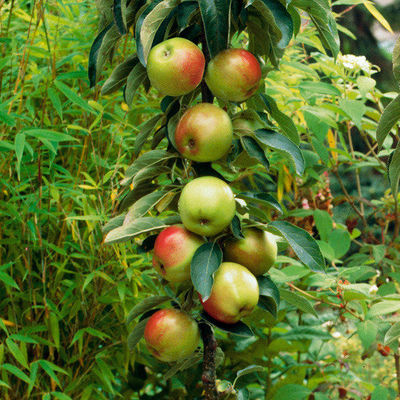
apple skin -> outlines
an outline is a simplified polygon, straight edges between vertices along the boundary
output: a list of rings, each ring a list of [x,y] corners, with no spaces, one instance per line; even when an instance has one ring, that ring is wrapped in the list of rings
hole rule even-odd
[[[256,276],[262,275],[268,271],[276,261],[277,253],[277,245],[275,236],[268,232],[255,228],[249,228],[243,230],[244,239],[235,239],[229,240],[224,243],[224,260],[241,264],[249,270]]]
[[[262,74],[260,65],[255,56],[246,50],[242,49],[233,48],[224,50],[216,55],[208,64],[205,77],[206,82],[213,95],[225,101],[242,102],[251,97],[258,89]]]
[[[158,359],[165,362],[171,362],[180,360],[189,357],[195,351],[199,344],[200,338],[200,333],[197,323],[187,314],[179,310],[173,309],[162,309],[155,312],[148,321],[145,327],[144,336],[147,347],[151,354]]]
[[[223,262],[216,272],[214,278],[214,282],[210,296],[204,303],[200,297],[204,309],[210,316],[219,321],[224,323],[231,324],[238,322],[243,317],[251,313],[258,303],[259,295],[259,290],[258,283],[254,275],[246,268],[239,264],[231,262]]]
[[[205,241],[199,236],[185,229],[183,225],[175,225],[164,229],[157,237],[154,246],[153,261],[153,266],[163,278],[170,282],[183,282],[190,279],[190,267],[191,261],[195,252]]]
[[[186,184],[182,191],[178,204],[178,208],[182,222],[187,230],[203,236],[213,236],[219,233],[227,227],[231,223],[236,211],[236,206],[233,192],[227,183],[218,178],[211,176],[206,176],[197,178]]]
[[[232,123],[227,113],[222,109],[215,105],[208,103],[200,103],[187,110],[180,119],[175,131],[175,141],[178,151],[186,158],[199,162],[209,162],[218,160],[222,157],[229,151],[233,137],[233,132]]]
[[[165,41],[158,44],[152,48],[149,54],[147,62],[147,73],[150,81],[153,86],[164,95],[175,96],[184,95],[194,90],[200,83],[204,74],[205,62],[205,57],[201,50],[192,42],[183,38],[176,37]]]

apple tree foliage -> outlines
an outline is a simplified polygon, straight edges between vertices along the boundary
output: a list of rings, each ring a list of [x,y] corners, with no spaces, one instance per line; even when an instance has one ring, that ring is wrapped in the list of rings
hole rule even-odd
[[[329,131],[351,121],[361,129],[366,106],[360,99],[341,99],[342,92],[335,85],[320,81],[314,70],[302,63],[303,71],[312,78],[301,83],[300,92],[308,101],[303,107],[306,123],[313,137],[302,134],[288,113],[278,105],[279,92],[268,92],[268,76],[279,71],[281,60],[292,38],[296,37],[306,45],[314,45],[307,36],[302,34],[302,18],[306,18],[317,32],[317,48],[326,54],[320,63],[334,62],[339,53],[338,29],[328,1],[320,0],[295,0],[288,2],[273,0],[187,0],[127,0],[99,0],[100,25],[99,32],[92,45],[89,60],[89,79],[92,86],[96,85],[107,62],[126,40],[134,40],[136,51],[115,67],[101,87],[101,93],[105,96],[122,88],[125,102],[131,106],[138,90],[151,91],[146,71],[146,61],[152,47],[170,37],[184,37],[201,46],[208,62],[214,56],[234,43],[245,47],[262,61],[264,82],[256,94],[242,104],[218,102],[233,116],[241,111],[264,127],[243,136],[237,135],[227,158],[213,163],[189,162],[181,157],[174,147],[173,135],[177,122],[187,107],[200,101],[213,101],[204,83],[188,96],[160,98],[159,110],[141,126],[131,150],[134,161],[126,170],[121,185],[119,212],[104,227],[105,243],[110,244],[140,239],[140,251],[151,251],[155,237],[162,228],[181,222],[177,210],[177,200],[184,184],[194,177],[209,175],[219,177],[231,185],[238,203],[237,212],[230,227],[232,236],[240,238],[243,227],[256,226],[280,236],[280,251],[287,250],[280,262],[288,262],[290,266],[258,278],[260,290],[259,310],[245,320],[233,325],[224,325],[201,313],[195,299],[194,290],[206,296],[210,293],[214,274],[222,261],[221,248],[215,240],[210,240],[197,251],[192,263],[192,287],[181,285],[175,290],[162,281],[159,287],[160,295],[147,298],[133,308],[126,323],[136,322],[128,338],[129,347],[133,351],[142,337],[148,316],[167,302],[193,313],[199,321],[214,326],[218,338],[219,346],[215,355],[217,365],[223,365],[223,359],[232,360],[234,351],[242,354],[216,385],[221,398],[257,398],[250,385],[258,383],[268,399],[307,399],[316,390],[314,398],[322,400],[329,397],[318,393],[324,378],[315,376],[314,384],[303,385],[311,363],[323,356],[314,345],[332,339],[327,331],[312,326],[319,316],[313,303],[330,305],[333,310],[346,312],[359,319],[358,332],[366,352],[376,339],[379,327],[365,316],[383,315],[400,308],[397,300],[379,302],[366,309],[371,290],[362,283],[339,284],[337,291],[338,302],[318,293],[320,289],[335,286],[337,275],[325,275],[325,258],[334,269],[336,261],[348,251],[351,238],[347,229],[333,225],[330,210],[316,210],[312,214],[290,213],[290,200],[284,201],[283,192],[290,193],[297,179],[321,181],[317,171],[327,171],[338,154],[324,147],[324,140]],[[187,370],[197,367],[203,356],[197,352],[189,359],[171,366],[162,378],[168,379],[179,373],[185,374],[183,380],[200,397],[202,392]],[[385,112],[378,127],[378,142],[380,146],[396,121],[398,102],[395,98]],[[398,191],[397,149],[392,155],[389,169],[394,194]],[[306,351],[316,353],[313,361],[278,356],[280,352]],[[307,226],[299,227],[298,219],[312,215],[320,240],[316,241]],[[296,286],[290,282],[309,276],[308,287],[313,287],[312,293]],[[355,283],[368,272],[349,269],[338,275],[353,276]],[[272,329],[286,318],[293,327],[283,333]],[[321,108],[316,105],[322,96],[332,99],[331,107]],[[263,356],[251,358],[245,355],[264,346],[267,352],[255,351]],[[393,343],[397,328],[394,324],[386,342]],[[365,82],[359,93],[373,89]],[[323,168],[318,168],[315,159],[316,154],[322,161]],[[346,308],[348,302],[359,300],[356,306]],[[243,165],[239,160],[246,157],[249,161]],[[321,70],[321,75],[329,76],[329,72]]]

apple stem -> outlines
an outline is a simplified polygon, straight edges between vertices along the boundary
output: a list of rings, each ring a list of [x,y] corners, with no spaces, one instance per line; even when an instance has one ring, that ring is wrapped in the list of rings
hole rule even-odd
[[[212,328],[206,323],[200,323],[199,326],[200,331],[204,346],[203,365],[202,379],[204,386],[204,400],[218,400],[219,396],[216,386],[216,356],[217,342],[214,335]]]

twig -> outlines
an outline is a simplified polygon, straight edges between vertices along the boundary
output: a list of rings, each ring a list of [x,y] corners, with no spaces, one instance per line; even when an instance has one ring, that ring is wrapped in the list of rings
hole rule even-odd
[[[398,391],[398,395],[400,395],[400,356],[397,352],[394,354],[395,364],[396,372],[396,376]]]
[[[206,323],[199,324],[200,331],[204,346],[203,366],[202,375],[202,380],[204,387],[204,400],[218,400],[219,397],[216,386],[216,356],[217,342],[215,338],[211,327]]]

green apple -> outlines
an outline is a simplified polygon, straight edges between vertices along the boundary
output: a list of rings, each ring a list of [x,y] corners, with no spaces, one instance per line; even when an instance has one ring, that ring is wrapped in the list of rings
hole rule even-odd
[[[206,176],[197,178],[186,184],[182,191],[178,204],[178,208],[182,222],[186,228],[192,232],[205,236],[213,236],[219,233],[227,227],[231,222],[235,214],[236,208],[234,196],[232,191],[228,184],[218,178],[210,176]]]
[[[187,314],[179,310],[173,309],[162,309],[155,312],[150,318],[145,326],[144,337],[147,347],[152,355],[161,361],[170,362],[176,361],[187,358],[195,351],[199,344],[200,338],[200,333],[196,321]]]
[[[261,68],[259,63],[255,56],[249,52],[243,49],[232,48],[224,50],[217,54],[208,64],[205,77],[206,82],[213,95],[223,100],[228,101],[241,102],[246,100],[252,96],[258,89],[261,78]]]
[[[229,240],[224,243],[224,260],[241,264],[249,270],[256,276],[266,273],[276,261],[277,253],[277,247],[276,236],[268,232],[255,228],[249,228],[243,230],[244,239],[235,239]]]
[[[179,121],[175,131],[175,141],[178,151],[186,158],[200,162],[209,162],[218,160],[222,157],[229,151],[233,137],[233,130],[231,121],[227,113],[222,109],[215,105],[208,103],[201,103],[192,107],[185,112]]]
[[[200,83],[204,74],[205,60],[204,55],[200,49],[192,42],[184,38],[176,37],[158,44],[152,48],[149,54],[147,62],[147,73],[150,81],[153,86],[164,95],[175,96],[184,95],[194,90]]]
[[[175,225],[164,229],[157,237],[154,245],[153,262],[154,267],[163,278],[170,282],[182,282],[190,279],[190,264],[195,251],[205,242],[201,237],[185,229],[183,225]]]
[[[257,280],[253,274],[246,268],[239,264],[231,262],[223,262],[216,272],[214,277],[214,281],[210,297],[205,301],[201,300],[204,309],[210,316],[219,321],[225,323],[230,324],[238,322],[241,318],[251,313],[258,303],[259,295],[259,289]]]

